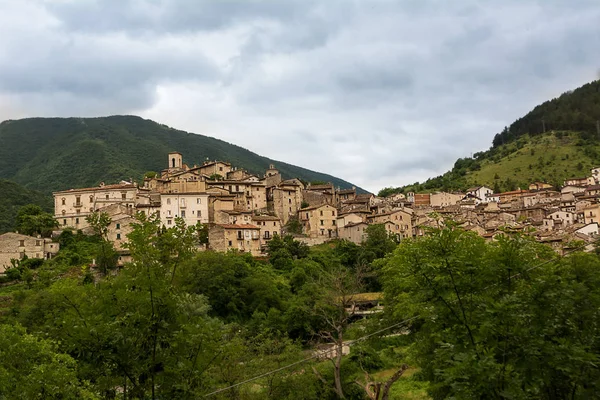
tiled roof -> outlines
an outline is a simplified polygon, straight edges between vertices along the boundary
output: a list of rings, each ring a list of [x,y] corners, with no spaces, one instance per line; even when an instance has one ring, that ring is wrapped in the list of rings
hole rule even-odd
[[[253,229],[260,230],[260,227],[254,225],[246,224],[217,224],[217,226],[227,229]]]
[[[66,193],[78,192],[89,191],[99,191],[108,190],[131,189],[135,189],[136,185],[132,183],[125,184],[118,184],[98,186],[97,187],[83,188],[71,189],[63,191],[54,192],[55,194]]]

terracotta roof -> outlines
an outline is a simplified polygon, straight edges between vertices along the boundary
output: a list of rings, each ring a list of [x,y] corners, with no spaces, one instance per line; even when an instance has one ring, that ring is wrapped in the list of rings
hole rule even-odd
[[[327,206],[334,207],[330,204],[323,204],[316,206],[312,206],[300,209],[299,212],[305,211],[309,211],[317,209],[323,207]]]
[[[135,189],[136,185],[132,183],[125,184],[118,184],[98,186],[97,187],[83,188],[71,189],[62,191],[54,192],[54,194],[65,193],[79,192],[88,191],[100,191],[107,190],[130,189]]]
[[[218,224],[215,226],[223,227],[221,228],[228,229],[253,229],[260,230],[260,227],[254,225],[246,224]]]
[[[253,216],[252,215],[252,219],[258,221],[280,221],[280,219],[279,218],[275,216],[265,215],[261,215],[255,216],[257,215]]]

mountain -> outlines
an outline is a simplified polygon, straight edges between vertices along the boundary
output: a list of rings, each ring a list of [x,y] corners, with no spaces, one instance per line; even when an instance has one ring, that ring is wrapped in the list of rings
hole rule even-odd
[[[588,176],[591,168],[600,166],[600,81],[594,81],[538,106],[495,136],[492,146],[489,150],[476,153],[471,157],[458,159],[451,170],[440,176],[402,187],[381,189],[380,195],[409,192],[464,190],[472,185],[487,185],[497,191],[513,190],[518,187],[525,188],[534,181],[542,181],[559,187],[566,178]]]
[[[560,96],[539,105],[523,117],[518,119],[500,133],[496,135],[493,141],[493,148],[511,142],[521,137],[527,135],[533,136],[542,134],[549,131],[573,131],[580,132],[584,139],[600,138],[600,80],[596,80],[572,91],[565,92]]]
[[[5,180],[0,180],[0,233],[13,231],[15,227],[15,220],[18,209],[22,206],[29,204],[36,204],[40,206],[46,211],[53,212],[53,205],[52,198],[46,194],[40,192],[29,190],[13,182]]]
[[[0,122],[0,177],[12,180],[28,188],[46,192],[97,185],[101,182],[115,182],[130,178],[139,180],[146,171],[160,171],[167,166],[167,152],[180,151],[188,165],[199,164],[206,159],[227,161],[256,174],[263,174],[270,164],[274,164],[285,178],[297,177],[306,181],[329,181],[342,188],[353,187],[351,183],[332,176],[263,157],[243,148],[218,139],[174,129],[158,123],[135,116],[112,116],[95,118],[30,118]]]

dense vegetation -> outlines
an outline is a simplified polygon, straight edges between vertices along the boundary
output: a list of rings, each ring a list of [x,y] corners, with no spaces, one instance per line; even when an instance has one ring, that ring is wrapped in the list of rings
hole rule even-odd
[[[214,138],[181,131],[135,116],[113,116],[100,118],[32,118],[0,122],[0,177],[12,180],[29,188],[46,192],[98,185],[102,181],[109,183],[131,178],[138,180],[148,171],[159,171],[165,168],[167,161],[167,152],[180,151],[189,165],[201,164],[205,159],[230,161],[234,166],[245,168],[251,172],[263,174],[272,162],[286,178],[298,177],[306,181],[330,181],[343,188],[352,187],[350,183],[331,176],[263,157],[242,148]]]
[[[42,193],[27,189],[13,182],[0,179],[0,234],[6,232],[16,230],[16,223],[17,213],[20,207],[30,204],[34,204],[39,206],[44,210],[48,212],[52,211],[53,205],[51,197]]]
[[[133,262],[118,272],[110,269],[101,272],[88,266],[104,249],[100,217],[98,235],[90,238],[66,230],[60,237],[61,251],[56,258],[44,262],[20,261],[0,294],[0,398],[12,399],[41,393],[43,398],[193,399],[207,395],[225,399],[324,399],[445,398],[588,399],[598,394],[600,341],[600,261],[595,254],[575,254],[561,259],[549,248],[517,235],[490,243],[449,223],[443,230],[432,230],[428,237],[396,243],[379,224],[370,226],[362,246],[340,240],[310,249],[289,237],[271,239],[268,262],[237,253],[194,252],[197,230],[179,223],[167,230],[141,216],[129,238]],[[354,294],[385,290],[385,312],[356,322],[346,310]],[[315,344],[326,342],[341,348],[348,340],[363,339],[353,343],[350,355],[323,362],[311,356]],[[245,380],[303,360],[307,361],[237,386]]]
[[[518,119],[500,133],[496,135],[493,141],[493,148],[511,142],[525,135],[535,136],[550,131],[573,131],[580,132],[585,140],[593,138],[600,139],[600,95],[600,80],[596,80],[572,91],[564,93],[560,96],[539,105],[523,117]]]

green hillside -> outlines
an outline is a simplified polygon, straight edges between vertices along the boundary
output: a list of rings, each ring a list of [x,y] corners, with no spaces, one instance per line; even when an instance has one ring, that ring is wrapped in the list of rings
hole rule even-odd
[[[52,199],[49,195],[27,189],[13,182],[4,180],[0,180],[0,233],[2,233],[14,230],[15,218],[20,207],[29,204],[36,204],[40,206],[46,211],[51,212],[53,207]]]
[[[525,135],[540,135],[550,131],[579,131],[584,139],[600,138],[600,80],[596,80],[571,91],[565,92],[561,96],[545,102],[537,106],[523,117],[518,119],[500,133],[496,135],[493,141],[493,146],[495,147],[512,142]]]
[[[421,183],[417,182],[403,187],[392,187],[382,189],[379,194],[385,196],[393,193],[408,192],[463,190],[474,185],[488,185],[496,191],[514,190],[518,187],[524,188],[534,181],[542,181],[559,187],[566,178],[588,176],[592,167],[600,166],[600,81],[594,81],[538,106],[495,136],[492,147],[486,151],[476,153],[471,157],[458,159],[451,170],[444,174]]]
[[[109,183],[129,178],[140,179],[146,171],[158,171],[166,167],[167,152],[178,151],[183,154],[185,164],[199,164],[206,159],[230,161],[234,166],[245,168],[253,173],[262,173],[273,162],[285,178],[297,177],[307,181],[330,181],[343,188],[349,188],[353,184],[331,176],[263,157],[238,146],[213,138],[181,131],[135,116],[112,116],[96,118],[31,118],[19,120],[10,120],[0,123],[0,177],[12,180],[29,188],[47,192],[96,185],[103,181]]]

